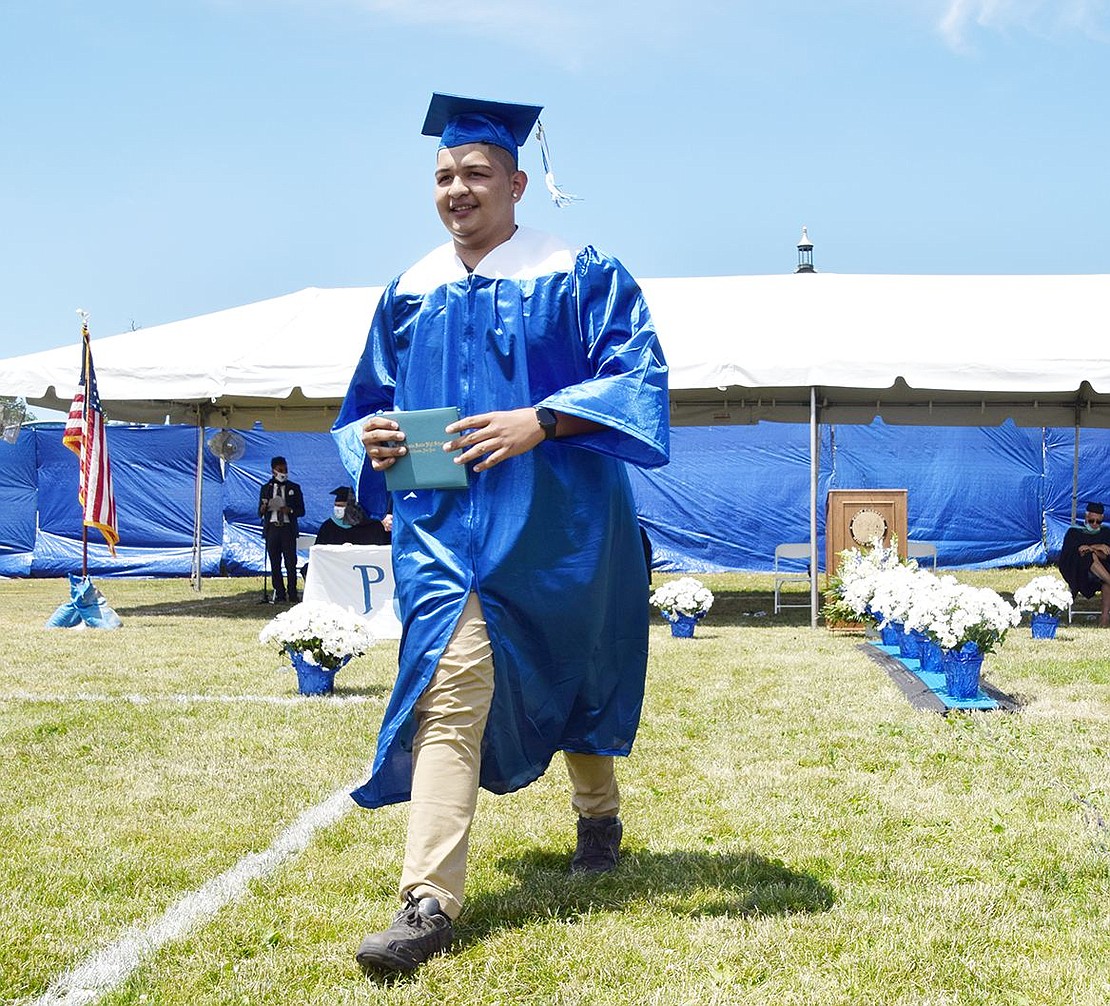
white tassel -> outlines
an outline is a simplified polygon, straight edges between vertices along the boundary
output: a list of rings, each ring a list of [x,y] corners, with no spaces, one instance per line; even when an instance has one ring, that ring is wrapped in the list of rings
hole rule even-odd
[[[541,156],[545,173],[545,184],[557,208],[563,208],[575,201],[581,201],[579,196],[562,191],[555,181],[555,177],[550,165],[550,154],[542,124],[537,120],[536,135],[540,145]]]

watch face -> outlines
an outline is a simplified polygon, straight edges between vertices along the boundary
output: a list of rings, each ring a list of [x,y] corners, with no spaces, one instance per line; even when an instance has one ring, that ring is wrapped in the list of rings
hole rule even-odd
[[[888,525],[881,513],[871,509],[861,509],[852,518],[849,524],[849,531],[854,541],[859,545],[871,544],[877,539],[881,541],[885,536]]]

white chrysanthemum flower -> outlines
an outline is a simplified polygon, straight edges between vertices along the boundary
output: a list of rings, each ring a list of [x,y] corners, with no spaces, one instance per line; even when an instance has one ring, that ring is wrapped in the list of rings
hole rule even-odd
[[[277,644],[280,652],[289,653],[296,651],[303,653],[307,661],[329,668],[338,668],[350,658],[365,653],[376,641],[366,622],[351,611],[329,602],[305,602],[279,613],[258,633],[261,644]]]
[[[708,612],[714,601],[713,593],[699,581],[690,577],[684,577],[662,585],[651,594],[649,602],[660,609],[663,614],[670,618],[680,614],[691,616],[702,616]]]
[[[1071,590],[1062,578],[1052,575],[1042,575],[1035,578],[1014,592],[1014,599],[1019,611],[1059,614],[1067,611],[1072,601]]]

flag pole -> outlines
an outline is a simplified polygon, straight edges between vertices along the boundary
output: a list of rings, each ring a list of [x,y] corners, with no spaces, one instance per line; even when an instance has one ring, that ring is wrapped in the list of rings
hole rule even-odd
[[[80,320],[82,332],[82,344],[84,357],[82,372],[84,376],[84,398],[85,408],[88,408],[89,394],[89,376],[88,357],[90,356],[88,336],[88,324],[89,312],[79,308],[76,312]],[[82,509],[82,578],[88,578],[88,527],[84,519],[84,509]]]
[[[82,366],[77,392],[71,405],[62,440],[63,444],[79,456],[78,500],[82,508],[82,577],[88,576],[88,526],[101,530],[112,557],[116,555],[115,546],[119,539],[108,454],[105,417],[101,408],[93,366],[88,324],[89,313],[79,308],[77,314],[81,322]]]
[[[102,411],[93,364],[88,323],[89,313],[79,308],[77,314],[81,322],[82,366],[77,389],[70,407],[62,437],[62,445],[77,454],[79,468],[77,497],[81,508],[82,570],[80,580],[70,574],[70,601],[59,607],[47,622],[49,628],[73,627],[83,623],[95,628],[119,628],[120,618],[109,606],[89,578],[88,549],[88,527],[94,527],[100,531],[114,559],[119,538],[109,460],[105,417]]]

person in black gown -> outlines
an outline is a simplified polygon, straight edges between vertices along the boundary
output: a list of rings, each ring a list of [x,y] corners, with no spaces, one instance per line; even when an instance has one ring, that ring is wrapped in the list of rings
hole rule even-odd
[[[1058,562],[1060,572],[1071,589],[1073,598],[1082,595],[1089,598],[1101,591],[1100,627],[1110,626],[1110,592],[1107,588],[1110,583],[1110,529],[1103,526],[1104,514],[1104,504],[1090,501],[1086,506],[1084,522],[1069,529],[1065,535]]]
[[[391,543],[392,515],[388,513],[380,520],[368,518],[355,499],[354,491],[349,486],[341,486],[331,491],[335,502],[332,516],[320,526],[315,541],[316,545],[335,544],[380,545]]]

